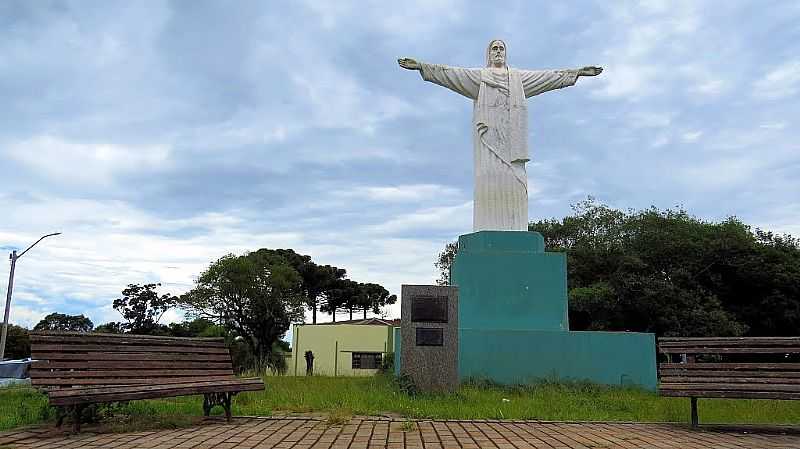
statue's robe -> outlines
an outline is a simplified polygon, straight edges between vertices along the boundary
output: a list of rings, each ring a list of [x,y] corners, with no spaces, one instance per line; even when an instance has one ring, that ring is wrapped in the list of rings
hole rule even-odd
[[[509,68],[500,69],[486,68],[463,68],[432,64],[420,63],[422,79],[445,87],[474,100],[473,125],[474,171],[474,193],[473,230],[528,230],[528,205],[526,164],[529,160],[527,140],[527,113],[526,98],[548,91],[574,85],[578,75],[578,70],[552,70],[532,71]]]

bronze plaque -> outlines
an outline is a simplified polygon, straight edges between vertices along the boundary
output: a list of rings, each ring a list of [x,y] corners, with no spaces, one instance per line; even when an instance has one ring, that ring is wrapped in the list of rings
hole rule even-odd
[[[416,328],[416,346],[443,346],[443,328]]]
[[[411,319],[412,322],[423,322],[448,323],[448,297],[444,296],[412,296]]]

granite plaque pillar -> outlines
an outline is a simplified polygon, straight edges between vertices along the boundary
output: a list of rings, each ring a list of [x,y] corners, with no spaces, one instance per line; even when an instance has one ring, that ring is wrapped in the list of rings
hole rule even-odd
[[[459,346],[458,341],[458,287],[423,285],[403,285],[401,297],[401,374],[409,376],[421,391],[455,391],[459,385],[458,363]]]

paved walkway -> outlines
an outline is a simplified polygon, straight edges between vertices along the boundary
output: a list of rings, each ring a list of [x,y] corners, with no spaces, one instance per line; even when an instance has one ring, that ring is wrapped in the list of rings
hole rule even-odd
[[[370,449],[375,448],[490,448],[509,449],[532,448],[564,449],[591,448],[656,448],[665,449],[718,448],[781,449],[800,448],[800,430],[781,428],[702,428],[696,432],[683,425],[671,424],[605,423],[562,423],[527,421],[409,421],[374,418],[354,418],[345,424],[332,426],[318,418],[237,418],[230,425],[214,419],[199,426],[182,429],[116,434],[94,434],[90,432],[72,435],[46,427],[14,432],[0,433],[0,447],[26,448],[298,448]]]

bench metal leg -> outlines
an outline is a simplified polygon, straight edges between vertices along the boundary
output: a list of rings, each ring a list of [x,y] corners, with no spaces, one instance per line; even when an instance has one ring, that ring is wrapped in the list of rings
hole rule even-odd
[[[56,407],[56,427],[58,428],[62,427],[63,421],[67,412],[65,408],[63,407]]]
[[[204,394],[203,409],[204,416],[208,417],[213,406],[211,402],[211,398],[209,394]]]
[[[223,406],[225,409],[226,422],[230,422],[231,420],[231,404],[232,398],[234,393],[225,393],[224,398],[224,402]]]
[[[209,416],[213,407],[218,405],[224,407],[226,419],[229,423],[231,420],[231,406],[232,398],[237,393],[230,392],[225,393],[208,393],[204,394],[204,399],[203,406],[204,416]]]
[[[73,430],[76,434],[80,432],[81,426],[82,413],[83,406],[79,405],[75,405],[73,411]]]
[[[697,405],[697,398],[695,397],[691,397],[691,424],[692,428],[697,428],[699,424]]]

